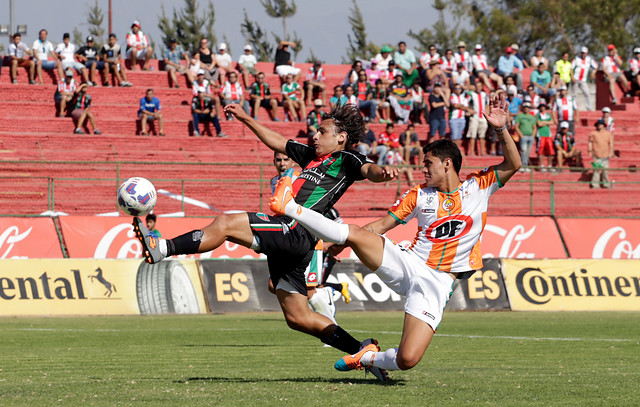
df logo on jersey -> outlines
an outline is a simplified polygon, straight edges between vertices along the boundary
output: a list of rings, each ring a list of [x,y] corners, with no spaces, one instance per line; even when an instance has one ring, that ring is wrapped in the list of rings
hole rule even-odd
[[[460,239],[469,232],[473,224],[473,220],[470,216],[458,214],[459,215],[454,215],[443,218],[431,224],[431,226],[426,230],[425,235],[427,239],[434,243],[443,243]]]

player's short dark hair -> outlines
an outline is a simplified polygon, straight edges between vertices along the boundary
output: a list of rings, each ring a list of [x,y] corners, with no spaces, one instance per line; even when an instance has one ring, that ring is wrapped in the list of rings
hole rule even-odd
[[[20,33],[16,33],[13,35],[13,39],[17,38],[21,38],[21,34]]]
[[[336,105],[326,117],[322,120],[333,119],[336,133],[345,132],[347,133],[347,139],[345,149],[350,148],[359,142],[364,134],[364,121],[359,109],[355,106],[350,104],[346,104],[341,106]]]
[[[442,139],[430,143],[426,145],[423,149],[425,156],[429,151],[433,155],[437,157],[442,161],[448,158],[452,160],[456,173],[458,174],[460,170],[462,162],[462,156],[460,150],[456,144],[452,141],[447,139]]]
[[[147,221],[151,220],[155,222],[156,222],[157,218],[156,214],[150,213],[146,216],[145,220]]]

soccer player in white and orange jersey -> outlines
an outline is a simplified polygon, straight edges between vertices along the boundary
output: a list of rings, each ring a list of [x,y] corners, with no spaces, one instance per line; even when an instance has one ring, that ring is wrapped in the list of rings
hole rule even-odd
[[[363,227],[337,224],[299,205],[292,199],[290,181],[285,177],[279,183],[270,205],[273,210],[291,217],[321,239],[351,247],[365,266],[375,271],[386,284],[397,293],[406,296],[404,327],[399,347],[380,352],[376,343],[369,344],[356,354],[346,356],[335,363],[335,368],[343,371],[372,366],[387,370],[410,369],[420,361],[441,321],[444,308],[451,294],[454,281],[459,274],[481,269],[482,263],[479,242],[485,224],[489,198],[512,177],[521,166],[521,161],[515,144],[506,127],[508,103],[503,95],[494,98],[489,105],[490,109],[485,118],[495,130],[502,146],[503,161],[499,164],[469,175],[465,181],[458,179],[462,160],[459,148],[450,140],[438,140],[426,146],[423,172],[426,182],[408,191],[389,211],[388,215]],[[405,223],[413,218],[418,218],[418,232],[411,247],[405,248],[381,235],[398,225]]]

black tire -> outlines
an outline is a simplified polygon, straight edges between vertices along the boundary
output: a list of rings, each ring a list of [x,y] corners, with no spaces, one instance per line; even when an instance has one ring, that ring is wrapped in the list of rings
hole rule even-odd
[[[160,261],[156,264],[149,264],[142,262],[138,269],[136,281],[137,296],[140,314],[165,314],[170,313],[187,314],[200,312],[195,291],[187,272],[178,260]]]

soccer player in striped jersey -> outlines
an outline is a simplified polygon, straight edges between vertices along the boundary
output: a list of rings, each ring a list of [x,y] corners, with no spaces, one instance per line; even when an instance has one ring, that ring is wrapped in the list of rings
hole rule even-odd
[[[272,210],[290,216],[323,240],[350,246],[365,266],[374,271],[396,293],[406,296],[404,325],[400,346],[381,353],[377,344],[371,343],[355,354],[345,356],[335,364],[335,368],[342,371],[374,367],[387,370],[410,369],[421,360],[442,318],[444,308],[451,294],[455,279],[467,277],[483,266],[479,242],[486,220],[489,198],[517,172],[522,164],[517,148],[506,127],[508,102],[502,94],[492,100],[485,118],[495,130],[502,145],[503,161],[499,164],[471,174],[462,182],[459,177],[462,157],[458,147],[450,140],[438,140],[426,146],[423,171],[425,182],[406,192],[400,200],[393,205],[386,216],[363,227],[336,224],[296,203],[290,192],[290,181],[286,177],[281,180],[270,203]],[[413,218],[418,219],[418,230],[412,246],[405,248],[382,235],[397,225],[406,223]]]

